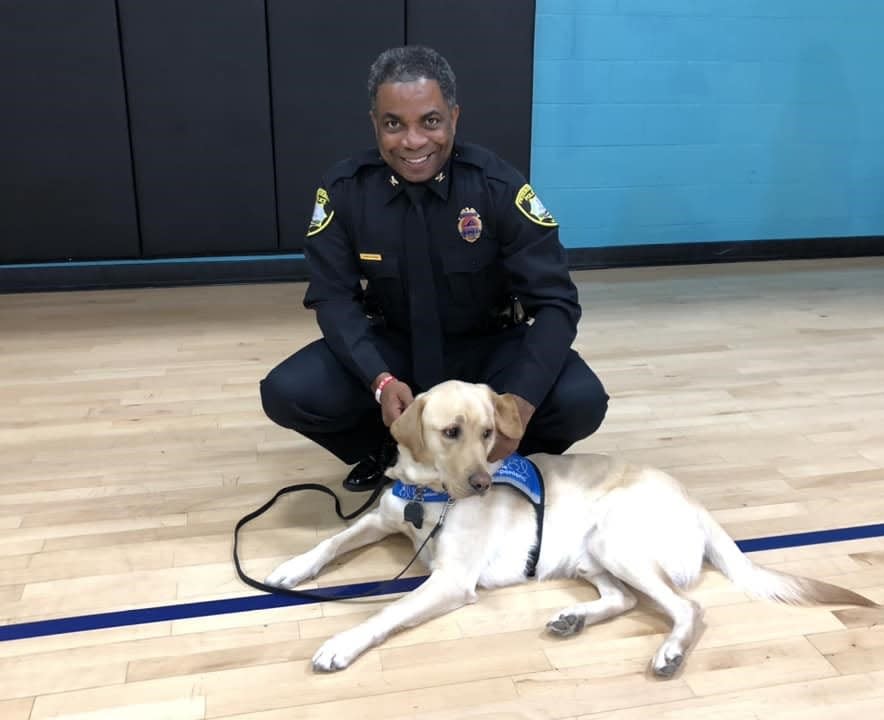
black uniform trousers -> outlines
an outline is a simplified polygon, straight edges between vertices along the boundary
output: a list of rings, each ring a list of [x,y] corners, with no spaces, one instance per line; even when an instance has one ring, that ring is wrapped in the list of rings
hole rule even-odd
[[[320,339],[301,349],[278,365],[261,381],[260,390],[264,411],[275,423],[294,430],[325,448],[345,463],[352,464],[375,452],[389,432],[382,422],[380,408],[369,389],[334,356],[325,341]],[[518,449],[523,455],[539,452],[560,454],[573,444],[597,431],[605,416],[609,397],[598,377],[576,352],[571,350],[564,366],[552,388],[533,416]],[[447,378],[486,383],[499,392],[503,390],[499,385],[503,372],[514,360],[527,326],[519,325],[487,335],[446,340],[445,373]],[[380,350],[394,376],[408,383],[416,394],[420,391],[411,381],[410,345],[407,338],[379,327],[374,329]]]

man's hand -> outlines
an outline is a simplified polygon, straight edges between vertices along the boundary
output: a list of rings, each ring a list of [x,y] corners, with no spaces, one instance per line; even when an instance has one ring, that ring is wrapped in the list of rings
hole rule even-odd
[[[398,380],[394,380],[386,385],[381,392],[381,402],[382,418],[386,427],[390,427],[392,424],[414,400],[412,391],[408,384]]]
[[[379,401],[381,405],[382,419],[386,427],[390,427],[394,422],[414,400],[411,389],[407,384],[396,379],[388,372],[383,372],[376,377],[371,386],[371,390],[377,395],[377,388],[381,388]]]
[[[519,440],[510,438],[498,431],[495,439],[495,443],[488,456],[488,460],[492,462],[506,458],[518,449]],[[517,405],[523,428],[527,428],[529,422],[535,411],[535,407],[525,399],[515,395],[513,395]]]

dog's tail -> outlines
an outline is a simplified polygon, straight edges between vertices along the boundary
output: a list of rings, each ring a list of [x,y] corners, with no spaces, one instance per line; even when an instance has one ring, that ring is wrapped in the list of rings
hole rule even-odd
[[[797,576],[759,567],[748,558],[725,531],[705,509],[698,507],[698,511],[706,536],[705,554],[708,560],[740,589],[754,596],[790,605],[850,605],[877,607],[877,603],[866,597],[843,587],[805,577]]]

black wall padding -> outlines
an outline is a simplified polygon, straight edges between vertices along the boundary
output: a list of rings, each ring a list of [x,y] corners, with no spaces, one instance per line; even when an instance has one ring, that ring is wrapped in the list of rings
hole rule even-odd
[[[265,12],[264,0],[119,0],[123,59],[127,82],[136,183],[144,256],[177,256],[250,252],[277,249],[277,240]]]
[[[405,44],[405,0],[373,0],[367,3],[348,0],[326,0],[316,3],[299,0],[268,0],[277,176],[279,205],[280,247],[289,250],[301,248],[312,211],[317,187],[322,172],[335,162],[374,144],[368,113],[369,109],[366,82],[370,64],[379,53],[388,47]]]
[[[135,257],[139,250],[122,77],[114,0],[0,0],[0,241],[0,262],[16,261]]]
[[[408,0],[406,37],[409,44],[423,44],[431,46],[447,57],[457,77],[458,85],[458,102],[462,106],[457,138],[482,144],[497,152],[529,177],[531,134],[535,0]]]

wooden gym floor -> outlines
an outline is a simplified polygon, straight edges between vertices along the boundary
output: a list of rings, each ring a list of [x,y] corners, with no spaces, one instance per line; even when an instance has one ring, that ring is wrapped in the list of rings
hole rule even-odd
[[[0,295],[0,634],[0,716],[6,720],[61,718],[82,720],[423,718],[798,720],[880,716],[884,705],[884,615],[876,610],[788,608],[748,599],[711,570],[691,594],[706,606],[707,629],[682,675],[669,683],[648,679],[643,670],[666,625],[645,607],[564,641],[545,636],[542,625],[554,610],[594,593],[580,582],[553,582],[482,593],[479,603],[393,638],[341,674],[313,675],[308,660],[321,641],[380,607],[388,598],[266,608],[262,595],[239,582],[230,559],[233,523],[288,483],[319,480],[338,490],[347,468],[327,453],[265,419],[260,407],[257,381],[278,361],[317,335],[312,315],[301,308],[303,284]],[[575,272],[585,312],[576,345],[605,381],[613,399],[603,429],[574,449],[623,452],[676,473],[739,541],[783,536],[782,548],[751,552],[762,564],[843,584],[884,601],[884,258]],[[313,493],[285,500],[248,533],[242,550],[255,577],[341,527],[326,496]],[[347,558],[320,578],[322,586],[393,577],[411,556],[404,542],[393,539]],[[364,497],[345,494],[348,508]]]

